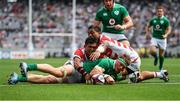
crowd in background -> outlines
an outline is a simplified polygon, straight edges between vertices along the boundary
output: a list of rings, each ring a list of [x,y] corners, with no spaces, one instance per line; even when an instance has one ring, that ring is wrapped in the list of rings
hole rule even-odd
[[[1,0],[0,3],[0,49],[27,49],[29,40],[28,27],[28,0],[18,0],[18,2],[13,3],[9,3],[5,0]],[[72,0],[33,0],[32,5],[32,32],[35,33],[72,33]],[[121,0],[117,2],[119,2],[126,7],[130,14],[133,20],[134,27],[126,31],[126,34],[130,41],[132,47],[138,50],[142,56],[146,56],[148,52],[147,48],[149,44],[149,41],[145,39],[145,27],[147,23],[155,14],[155,8],[159,1],[159,0],[133,0],[135,1],[129,0]],[[97,9],[102,5],[102,0],[78,0],[76,7],[76,39],[77,47],[83,47],[83,42],[87,36],[86,32],[89,25],[91,25],[93,20],[94,20]],[[180,5],[177,0],[161,0],[160,1],[166,9],[165,14],[170,20],[172,28],[172,33],[168,39],[168,47],[170,47],[171,51],[170,53],[165,53],[170,56],[171,56],[174,51],[180,46],[180,14],[178,10],[180,9]],[[49,37],[33,36],[32,41],[33,39],[33,45],[34,49],[57,49],[62,51],[60,52],[66,54],[67,50],[69,50],[68,46],[71,42],[72,38],[66,38],[62,37],[52,36]]]

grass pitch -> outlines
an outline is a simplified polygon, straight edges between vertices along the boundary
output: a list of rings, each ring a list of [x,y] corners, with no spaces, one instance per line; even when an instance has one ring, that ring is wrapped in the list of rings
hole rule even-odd
[[[18,73],[20,73],[18,66],[21,61],[24,61],[28,63],[48,63],[52,65],[57,67],[63,64],[67,59],[68,58],[63,58],[59,59],[55,59],[33,60],[0,60],[0,100],[79,100],[99,101],[114,100],[138,100],[136,101],[143,100],[180,100],[180,95],[179,97],[180,91],[180,59],[165,59],[165,65],[164,63],[165,68],[169,71],[169,75],[170,81],[166,83],[159,79],[155,79],[149,80],[136,84],[127,84],[127,80],[122,82],[120,82],[114,85],[97,85],[75,84],[37,84],[23,83],[19,83],[16,85],[9,85],[8,86],[7,81],[9,74],[13,72],[14,71]],[[153,64],[153,59],[142,59],[142,64],[141,69],[143,70],[158,71],[158,67],[154,67]]]

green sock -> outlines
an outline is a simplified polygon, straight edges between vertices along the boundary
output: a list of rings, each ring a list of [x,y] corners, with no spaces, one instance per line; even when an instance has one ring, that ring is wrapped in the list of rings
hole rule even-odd
[[[28,64],[28,71],[32,71],[37,70],[37,64]]]
[[[164,61],[164,56],[159,56],[159,64],[160,62],[159,66],[159,70],[162,70]]]
[[[22,75],[18,75],[18,81],[22,82],[26,82],[27,81],[27,77],[25,77]]]
[[[157,54],[153,54],[151,55],[155,58],[158,58],[158,55]]]

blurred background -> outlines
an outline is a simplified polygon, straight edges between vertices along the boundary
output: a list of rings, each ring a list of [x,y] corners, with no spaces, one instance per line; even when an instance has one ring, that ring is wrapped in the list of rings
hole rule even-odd
[[[39,0],[0,0],[0,59],[10,59],[8,58],[16,59],[37,58],[39,59],[49,57],[70,57],[72,53],[75,48],[83,47],[83,43],[87,35],[87,29],[89,25],[91,25],[95,17],[96,12],[99,7],[103,5],[101,0]],[[166,53],[166,57],[180,57],[180,14],[179,10],[180,8],[180,4],[178,0],[115,0],[126,7],[134,23],[134,27],[126,31],[126,35],[130,41],[132,47],[137,50],[141,57],[150,57],[148,53],[149,42],[145,38],[145,27],[148,21],[155,15],[155,11],[156,5],[160,3],[163,4],[166,10],[165,15],[169,18],[172,28],[171,34],[168,38],[168,45]]]

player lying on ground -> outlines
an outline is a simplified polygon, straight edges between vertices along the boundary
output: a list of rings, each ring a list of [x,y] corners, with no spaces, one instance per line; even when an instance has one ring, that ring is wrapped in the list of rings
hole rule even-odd
[[[21,75],[18,75],[16,72],[12,73],[8,81],[9,84],[15,84],[18,82],[24,82],[41,83],[56,83],[60,82],[60,83],[65,81],[66,82],[71,83],[75,83],[82,82],[82,74],[87,80],[87,78],[90,79],[89,73],[88,75],[85,71],[83,71],[81,66],[75,66],[77,65],[81,65],[83,61],[89,60],[89,55],[96,49],[97,45],[97,41],[95,38],[89,37],[88,37],[85,42],[84,48],[80,48],[75,51],[73,59],[68,62],[64,65],[57,68],[54,67],[48,64],[32,64],[20,63]],[[27,72],[29,71],[33,71],[36,70],[43,72],[51,74],[47,76],[34,74]],[[73,67],[77,67],[77,71],[75,68]],[[80,73],[76,72],[79,71]],[[75,61],[75,65],[74,63]]]
[[[89,30],[89,36],[91,36],[97,38],[99,41],[99,46],[95,52],[90,55],[91,60],[93,60],[97,59],[100,55],[102,53],[103,53],[107,56],[113,59],[116,59],[120,57],[125,57],[125,58],[129,57],[130,59],[130,65],[127,66],[127,70],[130,77],[133,75],[137,77],[138,80],[132,81],[133,82],[142,81],[147,79],[154,78],[156,77],[161,78],[166,82],[169,80],[167,75],[167,71],[166,70],[162,70],[159,72],[152,72],[148,71],[140,72],[140,68],[141,62],[140,58],[136,51],[131,47],[121,43],[108,37],[104,35],[101,35],[100,28],[96,27],[91,27]],[[137,75],[134,75],[135,74]]]
[[[103,59],[99,59],[92,61],[87,61],[83,63],[83,67],[86,72],[91,74],[89,75],[92,76],[97,74],[104,75],[104,78],[106,82],[104,83],[109,84],[114,84],[116,80],[117,81],[121,80],[121,77],[123,73],[122,68],[124,68],[129,64],[124,60],[125,59],[119,58],[115,60],[108,58],[101,58]]]

